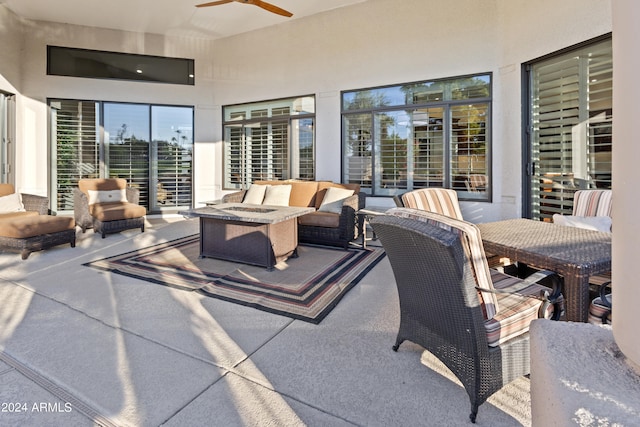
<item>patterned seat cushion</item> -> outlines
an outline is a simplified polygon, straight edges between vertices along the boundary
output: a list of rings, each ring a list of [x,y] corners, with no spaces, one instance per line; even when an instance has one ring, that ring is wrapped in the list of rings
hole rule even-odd
[[[495,347],[512,338],[528,332],[531,321],[539,317],[538,312],[543,301],[534,297],[540,296],[542,292],[549,289],[542,285],[534,283],[523,289],[518,289],[517,293],[498,293],[497,296],[500,309],[493,318],[484,322],[489,346]],[[491,277],[494,288],[498,290],[523,283],[521,279],[501,273],[496,270],[491,270]],[[550,318],[554,307],[550,307],[545,317]]]

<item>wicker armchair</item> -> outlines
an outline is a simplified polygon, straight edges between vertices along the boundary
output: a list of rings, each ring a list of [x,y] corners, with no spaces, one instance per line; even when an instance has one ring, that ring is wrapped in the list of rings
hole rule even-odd
[[[126,180],[118,178],[111,179],[81,179],[78,183],[78,188],[74,188],[74,215],[77,226],[81,227],[83,233],[89,228],[93,228],[95,232],[100,232],[104,239],[107,233],[114,233],[133,228],[140,228],[144,232],[146,209],[138,204],[139,200],[139,190],[126,185]],[[101,194],[108,196],[117,196],[117,201],[110,201],[106,199],[101,199]],[[125,190],[126,200],[117,194]]]
[[[392,209],[385,215],[374,217],[370,221],[388,256],[394,273],[400,301],[400,328],[393,348],[396,352],[403,341],[410,340],[422,346],[441,360],[463,384],[470,399],[471,407],[470,421],[475,422],[479,406],[494,393],[513,380],[529,373],[529,322],[538,317],[558,318],[562,310],[562,298],[559,292],[560,281],[549,272],[536,273],[535,277],[523,280],[489,269],[484,256],[478,230],[475,225],[436,214],[410,209]],[[554,291],[534,282],[541,277],[553,278]]]

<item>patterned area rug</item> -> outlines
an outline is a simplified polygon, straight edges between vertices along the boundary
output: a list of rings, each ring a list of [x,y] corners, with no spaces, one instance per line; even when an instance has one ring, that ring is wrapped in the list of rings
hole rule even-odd
[[[208,296],[256,308],[262,310],[317,324],[336,306],[342,297],[366,275],[386,255],[381,248],[353,249],[347,250],[315,246],[299,245],[298,250],[299,257],[278,263],[272,271],[267,272],[266,268],[207,258],[199,259],[199,235],[179,239],[131,252],[90,262],[84,265],[187,291],[198,292]]]

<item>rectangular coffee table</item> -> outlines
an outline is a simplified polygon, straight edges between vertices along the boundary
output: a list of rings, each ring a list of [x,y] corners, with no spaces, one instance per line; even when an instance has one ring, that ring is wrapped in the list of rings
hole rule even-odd
[[[256,205],[237,203],[225,203],[181,212],[184,216],[200,217],[200,257],[208,257],[249,264],[263,266],[270,270],[279,262],[288,258],[297,256],[298,234],[297,217],[315,211],[310,207],[295,207]]]

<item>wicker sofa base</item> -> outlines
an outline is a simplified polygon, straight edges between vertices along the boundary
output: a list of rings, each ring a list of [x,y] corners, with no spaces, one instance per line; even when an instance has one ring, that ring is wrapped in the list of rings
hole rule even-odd
[[[103,222],[94,218],[93,221],[93,228],[96,233],[101,233],[103,239],[108,234],[117,233],[124,230],[131,229],[140,228],[142,233],[144,232],[145,224],[145,217],[138,217],[140,218],[125,219],[119,220],[107,221]]]
[[[27,259],[32,252],[43,250],[52,247],[68,243],[75,248],[76,238],[75,228],[52,233],[23,238],[13,238],[0,236],[0,248],[20,252],[23,260]]]
[[[298,229],[299,241],[305,243],[317,244],[342,247],[344,249],[348,249],[350,242],[357,238],[359,234],[345,236],[346,228],[335,228],[311,226],[299,225]]]

